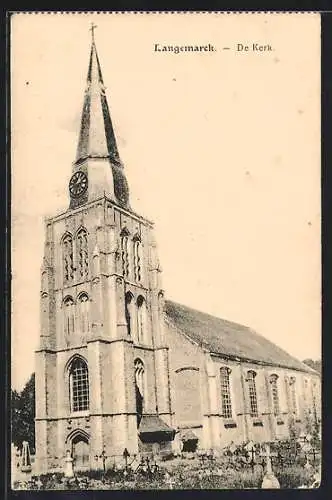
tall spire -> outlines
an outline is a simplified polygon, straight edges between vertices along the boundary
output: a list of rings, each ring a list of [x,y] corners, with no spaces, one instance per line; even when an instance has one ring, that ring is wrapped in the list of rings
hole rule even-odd
[[[104,84],[93,31],[97,27],[92,23],[91,30],[91,48],[84,99],[76,158],[74,164],[74,170],[86,167],[89,180],[89,191],[88,200],[103,193],[111,196],[117,202],[123,206],[129,208],[129,190],[122,163],[119,154],[106,96]],[[76,207],[82,201],[76,200],[71,200],[71,207]],[[99,175],[96,171],[105,168],[105,175]],[[101,185],[104,177],[106,185]],[[100,161],[106,162],[103,168]]]
[[[87,78],[87,82],[84,99],[79,139],[75,163],[79,163],[88,157],[97,158],[102,158],[109,157],[112,163],[119,164],[120,160],[113,128],[106,97],[105,93],[105,89],[94,37],[94,30],[96,26],[92,24],[91,31],[92,35],[90,57]]]

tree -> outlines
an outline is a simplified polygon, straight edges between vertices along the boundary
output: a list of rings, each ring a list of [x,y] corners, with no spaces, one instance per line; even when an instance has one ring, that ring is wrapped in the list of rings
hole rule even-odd
[[[23,441],[28,441],[31,452],[34,452],[35,444],[35,425],[34,421],[35,417],[35,374],[33,373],[23,389],[20,393],[15,390],[11,390],[11,414],[12,431],[11,435],[12,441],[21,450]]]
[[[321,374],[322,367],[321,362],[321,360],[313,360],[309,358],[304,360],[303,359],[303,363],[315,370],[319,373]]]

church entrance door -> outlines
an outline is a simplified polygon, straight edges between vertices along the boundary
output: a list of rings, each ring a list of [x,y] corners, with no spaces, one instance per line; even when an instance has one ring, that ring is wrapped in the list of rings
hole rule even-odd
[[[88,439],[84,436],[79,435],[72,439],[72,454],[74,461],[74,470],[85,470],[89,468],[89,444]]]

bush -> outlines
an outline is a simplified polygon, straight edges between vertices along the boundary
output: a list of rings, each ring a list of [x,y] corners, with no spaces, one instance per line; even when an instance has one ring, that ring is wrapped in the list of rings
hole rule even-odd
[[[161,456],[161,460],[164,461],[169,461],[174,459],[175,457],[174,453],[172,452],[168,452],[170,453],[165,453]]]
[[[103,471],[101,470],[92,470],[88,472],[87,477],[91,480],[95,479],[96,480],[101,480],[103,476]]]
[[[275,468],[275,474],[279,481],[281,488],[286,489],[291,489],[298,488],[301,486],[309,486],[313,483],[314,479],[314,469],[306,469],[298,465],[294,465],[286,468],[280,469]]]

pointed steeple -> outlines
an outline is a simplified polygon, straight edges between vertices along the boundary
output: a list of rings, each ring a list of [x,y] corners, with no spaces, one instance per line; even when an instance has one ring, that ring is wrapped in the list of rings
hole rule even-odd
[[[104,192],[110,194],[115,197],[115,201],[124,206],[128,206],[129,191],[127,181],[124,174],[123,167],[119,154],[109,109],[105,92],[105,88],[95,42],[94,35],[94,29],[96,26],[92,25],[91,29],[92,35],[90,55],[81,121],[79,138],[75,161],[73,167],[75,171],[86,164],[88,169],[89,184],[98,175],[90,175],[95,168],[91,165],[97,161],[104,161],[108,170],[106,176],[109,180],[110,173],[113,179],[111,191],[109,186],[105,186]],[[92,191],[96,194],[101,192],[103,187],[94,185]],[[77,202],[72,202],[71,207],[77,206]]]
[[[87,78],[87,82],[84,99],[79,139],[76,157],[76,163],[80,162],[88,157],[97,158],[95,157],[103,158],[108,157],[115,164],[119,164],[120,160],[106,96],[105,92],[105,88],[93,33],[94,24],[91,29],[92,33],[92,38],[90,56]]]

